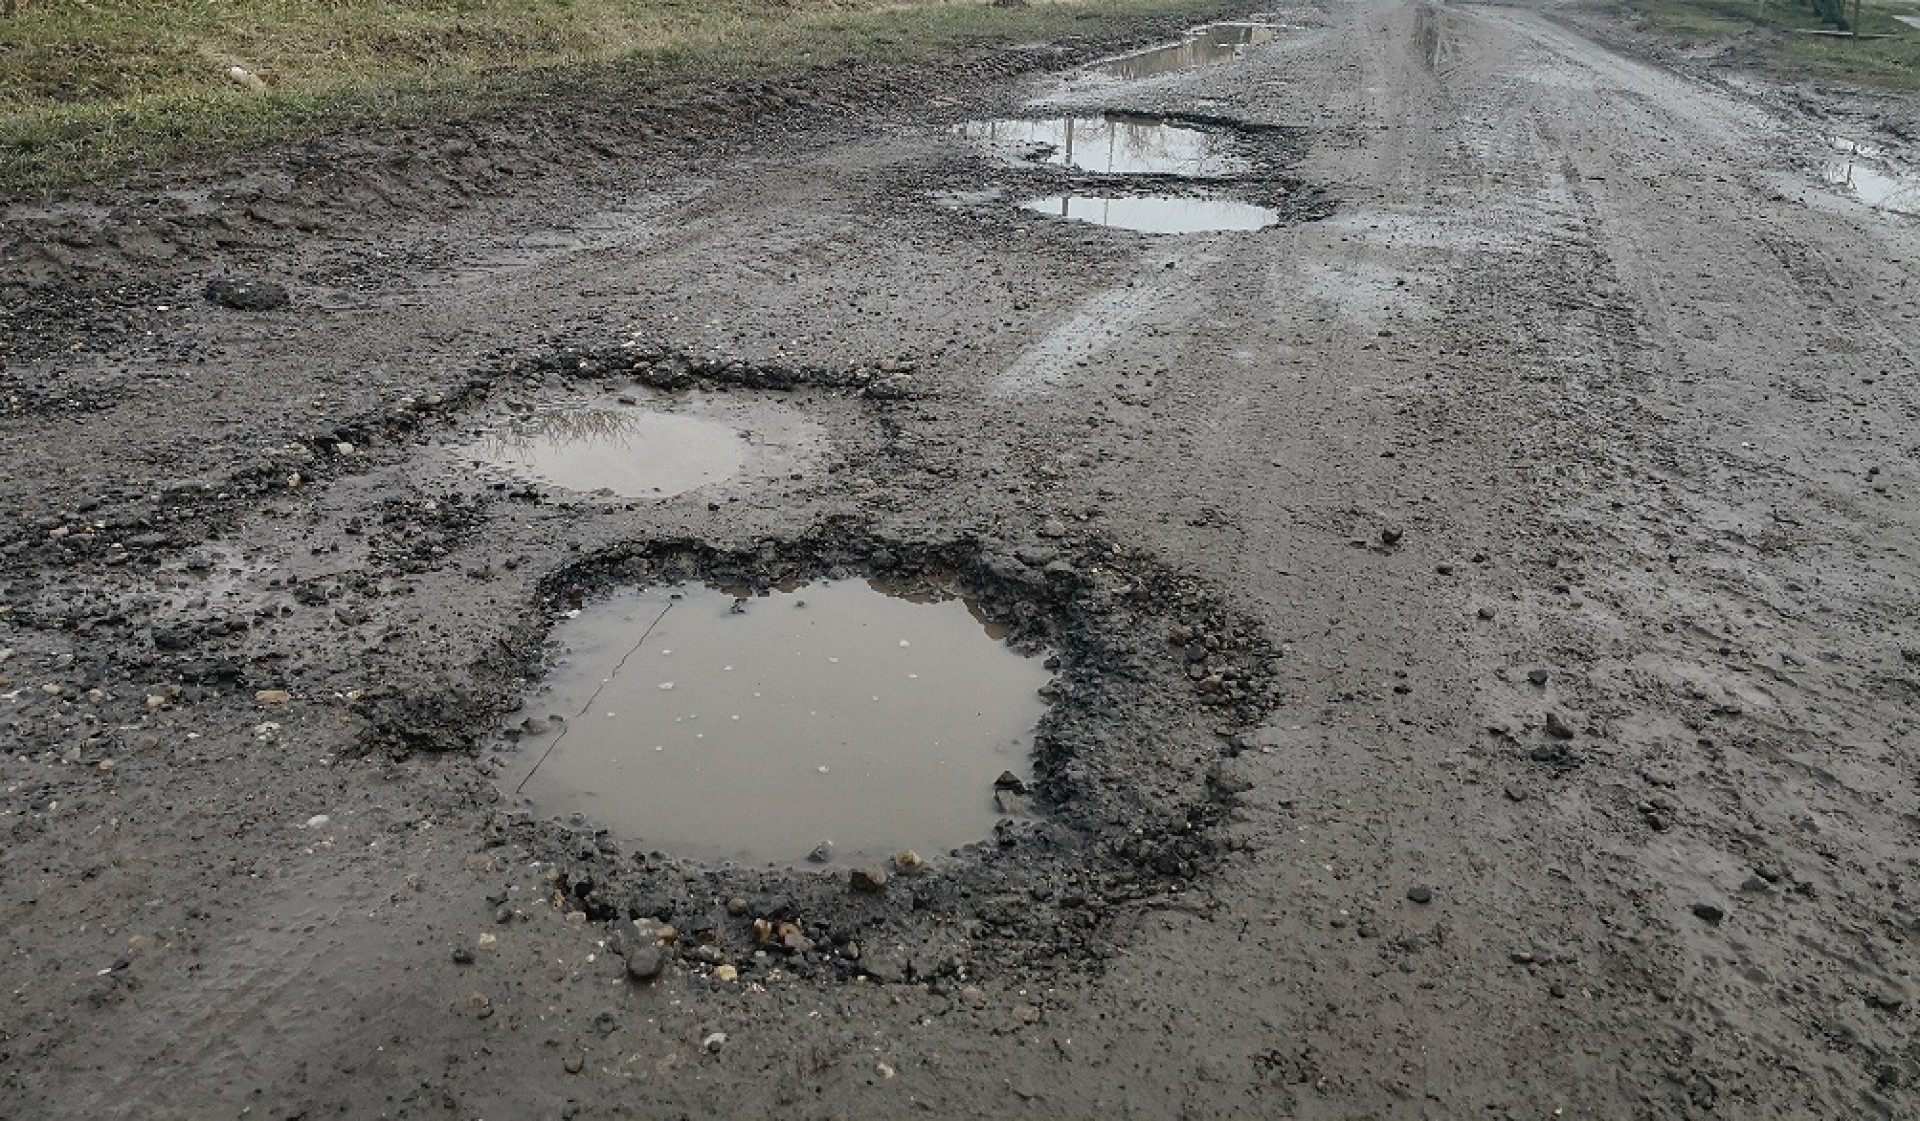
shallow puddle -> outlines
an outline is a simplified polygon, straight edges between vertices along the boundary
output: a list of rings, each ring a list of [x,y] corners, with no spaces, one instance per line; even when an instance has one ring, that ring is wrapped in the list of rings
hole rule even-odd
[[[1089,66],[1088,71],[1124,80],[1138,80],[1186,69],[1228,61],[1241,57],[1247,47],[1272,41],[1278,29],[1267,25],[1242,23],[1223,23],[1198,28],[1186,41],[1125,56]]]
[[[971,122],[957,127],[959,132],[996,153],[1097,174],[1130,175],[1156,174],[1189,177],[1222,177],[1247,170],[1246,162],[1232,153],[1232,137],[1219,131],[1122,114],[1109,114],[1101,116]]]
[[[1217,231],[1251,231],[1277,224],[1278,213],[1270,209],[1230,200],[1132,196],[1112,197],[1080,195],[1048,196],[1022,204],[1026,209],[1073,220],[1147,233],[1170,234]]]
[[[967,602],[889,594],[868,581],[815,583],[748,599],[700,585],[627,592],[589,608],[555,629],[563,660],[526,711],[537,712],[502,782],[544,814],[578,813],[628,843],[702,860],[801,863],[825,840],[835,864],[876,860],[905,848],[931,855],[988,837],[1000,816],[993,784],[1004,771],[1026,774],[1033,730],[1045,707],[1037,692],[1051,677],[1038,660],[1012,652]]]
[[[1831,146],[1842,154],[1841,158],[1830,160],[1823,169],[1823,178],[1831,185],[1846,188],[1861,201],[1872,208],[1920,216],[1920,176],[1896,174],[1867,161],[1884,158],[1880,148],[1839,137],[1831,138]]]
[[[605,492],[624,497],[663,498],[731,479],[777,460],[784,463],[818,440],[818,427],[785,407],[695,397],[674,401],[670,412],[606,398],[543,405],[462,447],[459,454],[471,464],[519,480],[584,492]]]

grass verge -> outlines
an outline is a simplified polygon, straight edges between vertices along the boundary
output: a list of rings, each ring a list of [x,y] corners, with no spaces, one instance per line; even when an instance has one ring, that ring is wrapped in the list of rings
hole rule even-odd
[[[1888,37],[1855,39],[1805,34],[1810,31],[1836,30],[1836,22],[1820,15],[1810,0],[1633,0],[1633,7],[1645,17],[1651,30],[1667,38],[1698,47],[1729,42],[1754,52],[1763,63],[1779,72],[1907,92],[1920,91],[1920,30],[1897,21],[1894,15],[1920,16],[1920,6],[1863,3],[1860,12],[1860,32]],[[1854,8],[1846,1],[1843,11],[1849,20]]]
[[[472,116],[572,94],[668,99],[710,84],[781,79],[863,63],[926,64],[965,48],[1099,32],[1127,20],[1169,13],[1201,19],[1220,10],[1222,0],[1056,0],[1005,9],[970,0],[439,0],[29,0],[16,13],[0,16],[0,195],[41,195],[178,161],[357,127]]]

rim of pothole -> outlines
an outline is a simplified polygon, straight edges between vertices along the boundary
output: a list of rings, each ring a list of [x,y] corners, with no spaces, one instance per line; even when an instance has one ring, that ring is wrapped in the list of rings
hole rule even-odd
[[[548,575],[515,640],[486,655],[478,672],[494,703],[474,694],[370,697],[364,705],[368,746],[403,753],[423,746],[410,733],[426,725],[453,732],[440,745],[472,749],[488,740],[518,697],[546,668],[548,632],[571,610],[614,589],[688,583],[757,588],[799,580],[865,576],[926,582],[968,597],[1011,628],[1010,642],[1054,652],[1059,685],[1034,735],[1032,791],[1040,816],[998,826],[993,835],[915,868],[890,867],[881,885],[854,872],[704,864],[660,852],[626,851],[604,830],[500,808],[490,811],[486,843],[512,851],[507,866],[542,869],[546,902],[633,944],[636,930],[670,928],[672,942],[658,949],[680,969],[750,980],[759,969],[817,982],[950,980],[1004,973],[1097,970],[1119,944],[1112,920],[1136,902],[1185,894],[1210,872],[1226,849],[1218,831],[1241,786],[1225,768],[1245,733],[1257,727],[1276,702],[1273,643],[1205,586],[1143,554],[1054,525],[1040,542],[1014,547],[969,536],[903,541],[841,519],[793,539],[764,539],[731,548],[694,539],[631,543],[606,549]]]

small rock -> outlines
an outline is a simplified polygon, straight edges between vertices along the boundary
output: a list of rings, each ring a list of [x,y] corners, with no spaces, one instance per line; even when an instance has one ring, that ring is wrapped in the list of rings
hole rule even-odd
[[[984,1007],[986,1003],[986,997],[983,991],[978,987],[971,984],[962,988],[959,993],[960,999],[969,1006],[976,1009]]]
[[[914,874],[924,869],[925,861],[918,853],[912,850],[903,850],[893,856],[893,865],[898,872],[905,874]]]
[[[1403,530],[1397,527],[1386,527],[1381,529],[1379,537],[1383,545],[1390,546],[1396,545],[1403,538]]]
[[[1003,771],[1001,775],[994,781],[995,790],[1009,791],[1019,794],[1025,794],[1027,789],[1026,783],[1010,771]]]
[[[1039,535],[1046,538],[1055,539],[1065,537],[1069,531],[1068,526],[1058,518],[1050,518],[1045,520],[1038,529]]]
[[[1527,799],[1527,792],[1523,789],[1515,785],[1509,784],[1504,789],[1504,796],[1510,801],[1518,803]]]
[[[1407,898],[1415,904],[1424,905],[1431,903],[1433,896],[1431,889],[1423,885],[1417,885],[1408,889]]]
[[[823,840],[808,853],[807,860],[812,863],[821,864],[830,862],[833,857],[833,844],[831,840]]]
[[[1536,686],[1543,686],[1547,683],[1549,675],[1546,670],[1537,668],[1528,671],[1527,679],[1530,683]]]
[[[626,973],[633,980],[643,982],[653,982],[663,973],[666,962],[665,952],[657,945],[637,947],[628,953],[626,961]]]
[[[256,702],[261,705],[273,705],[289,703],[292,699],[291,693],[285,690],[275,689],[257,691],[255,698]]]
[[[850,874],[850,887],[857,892],[876,894],[884,892],[889,878],[885,870],[877,867],[865,867],[852,870]]]
[[[207,283],[204,294],[209,302],[236,310],[249,311],[268,311],[286,307],[290,300],[288,290],[280,285],[268,282],[218,278]]]
[[[738,979],[738,968],[730,964],[723,964],[714,969],[712,975],[716,980],[723,982],[733,982]]]
[[[1545,730],[1548,735],[1558,740],[1569,740],[1575,737],[1575,730],[1564,722],[1557,713],[1548,712],[1545,719]]]
[[[476,991],[469,994],[464,1003],[467,1011],[477,1019],[485,1019],[493,1015],[494,1010],[491,1000],[486,994]]]
[[[1488,621],[1492,620],[1496,617],[1496,613],[1494,609],[1489,607],[1482,607],[1477,612],[1478,618],[1484,621]]]
[[[1004,817],[1016,817],[1025,816],[1030,810],[1029,801],[1025,796],[1010,790],[997,790],[994,797],[996,812]]]
[[[585,1067],[585,1057],[583,1053],[575,1052],[567,1056],[564,1061],[564,1068],[568,1074],[579,1074]]]
[[[702,1048],[711,1053],[718,1053],[726,1044],[728,1037],[726,1033],[716,1031],[705,1037],[702,1042]]]
[[[1701,920],[1711,925],[1717,925],[1726,917],[1723,909],[1716,905],[1702,902],[1692,905],[1692,913]]]
[[[461,965],[472,965],[476,958],[471,950],[464,948],[457,948],[452,951],[451,956],[453,963]]]

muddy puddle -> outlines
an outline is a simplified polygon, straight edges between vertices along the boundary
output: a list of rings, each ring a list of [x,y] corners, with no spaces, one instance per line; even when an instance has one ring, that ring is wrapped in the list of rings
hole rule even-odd
[[[1878,147],[1834,136],[1829,143],[1839,155],[1826,163],[1822,170],[1823,178],[1829,185],[1844,188],[1869,207],[1909,215],[1920,215],[1920,176],[1892,172],[1884,162],[1884,153]]]
[[[632,498],[664,498],[743,477],[764,477],[787,469],[810,455],[821,444],[821,428],[791,408],[766,402],[732,400],[716,395],[694,394],[672,399],[596,398],[551,402],[532,407],[483,432],[455,452],[457,458],[475,469],[516,481],[581,492]]]
[[[1252,23],[1221,23],[1198,28],[1184,41],[1097,63],[1086,68],[1089,73],[1128,81],[1145,79],[1192,68],[1232,61],[1243,56],[1247,48],[1271,41],[1279,31],[1275,26]]]
[[[1003,120],[972,122],[957,127],[957,131],[996,155],[1104,175],[1161,175],[1194,178],[1224,177],[1248,171],[1248,163],[1232,150],[1232,137],[1219,131],[1152,118],[1121,114],[1107,114],[1098,116]]]
[[[1278,223],[1278,214],[1274,210],[1232,200],[1184,198],[1179,197],[1062,195],[1035,199],[1022,204],[1027,210],[1107,227],[1157,234],[1175,234],[1220,231],[1254,231]]]
[[[623,592],[560,623],[552,637],[562,656],[544,689],[528,701],[501,785],[543,816],[578,814],[630,845],[700,860],[806,865],[824,842],[828,868],[879,859],[907,848],[929,857],[990,836],[997,821],[1022,809],[994,787],[1003,772],[1027,775],[1033,731],[1045,708],[1038,692],[1052,677],[1038,659],[1016,654],[968,601],[910,596],[871,581],[847,580],[810,584],[749,598],[697,585]]]

